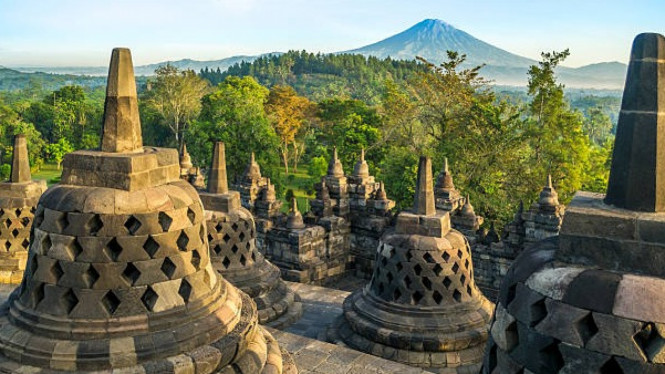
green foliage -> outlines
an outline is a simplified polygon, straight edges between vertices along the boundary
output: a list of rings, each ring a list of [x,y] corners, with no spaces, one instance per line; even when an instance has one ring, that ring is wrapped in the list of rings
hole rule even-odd
[[[386,157],[380,164],[380,173],[376,174],[379,180],[384,181],[387,194],[390,198],[396,201],[396,207],[400,210],[409,209],[413,205],[416,180],[417,167],[419,155],[403,147],[394,147],[389,150],[390,157]]]
[[[190,70],[181,71],[177,68],[167,63],[166,65],[158,67],[155,71],[155,79],[148,82],[148,89],[144,97],[146,104],[153,112],[159,120],[157,123],[170,129],[174,138],[172,143],[180,149],[182,136],[191,122],[197,117],[201,109],[201,99],[208,89],[208,83]]]
[[[300,94],[306,96],[312,100],[319,101],[334,98],[347,98],[358,99],[373,105],[379,102],[384,80],[391,79],[398,81],[404,81],[416,71],[424,71],[423,67],[414,61],[400,61],[349,54],[315,54],[304,51],[290,51],[284,54],[263,56],[250,63],[244,62],[233,65],[226,72],[213,71],[205,69],[200,72],[201,76],[214,84],[221,82],[228,76],[252,76],[262,84],[268,86],[289,84]]]
[[[289,205],[290,206],[291,206],[292,200],[295,196],[293,189],[291,189],[289,188],[286,192],[284,196],[285,199]]]
[[[326,175],[328,165],[328,161],[323,157],[319,156],[311,157],[307,170],[310,177],[315,181],[319,181],[322,176]]]
[[[365,149],[368,163],[371,171],[376,162],[384,157],[383,143],[380,143],[382,121],[375,108],[370,107],[364,102],[357,100],[330,99],[318,103],[318,113],[319,123],[314,132],[317,143],[330,148],[334,146],[338,148],[338,155],[346,171],[351,172],[360,155],[361,149]]]
[[[202,109],[198,121],[194,121],[187,131],[186,140],[189,149],[195,163],[199,165],[209,165],[212,153],[212,144],[216,141],[225,141],[226,149],[227,170],[231,181],[237,179],[245,169],[250,157],[251,152],[255,152],[257,161],[262,167],[263,174],[271,177],[274,183],[278,185],[279,181],[276,177],[278,161],[278,139],[273,128],[269,124],[264,109],[264,105],[267,99],[268,90],[250,77],[228,77],[211,93],[202,98]]]
[[[8,180],[10,176],[11,170],[11,165],[7,163],[8,164],[4,164],[0,165],[0,178],[2,178],[2,180]]]
[[[64,138],[60,138],[57,143],[49,144],[46,146],[45,151],[48,157],[48,160],[57,164],[59,170],[62,161],[65,155],[74,151],[74,147]]]

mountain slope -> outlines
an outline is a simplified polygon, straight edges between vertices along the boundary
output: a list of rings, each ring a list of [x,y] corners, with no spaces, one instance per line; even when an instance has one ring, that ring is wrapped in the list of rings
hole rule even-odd
[[[418,56],[422,57],[433,63],[439,63],[447,60],[447,50],[452,50],[467,55],[465,66],[486,65],[481,71],[481,75],[497,84],[522,86],[527,84],[527,71],[530,66],[539,63],[537,61],[511,53],[481,40],[440,20],[426,19],[404,31],[375,43],[340,53],[357,53],[367,56],[410,60]],[[588,88],[619,89],[623,87],[627,66],[618,62],[608,62],[589,65],[577,68],[559,67],[557,71],[560,82],[572,88]]]
[[[511,53],[480,40],[465,32],[456,28],[441,20],[426,19],[404,31],[381,41],[359,48],[348,51],[346,53],[356,53],[384,58],[403,59],[411,60],[417,56],[421,56],[432,62],[437,63],[447,59],[447,50],[456,51],[467,55],[467,63],[474,65],[484,64],[511,67],[523,67],[536,63],[536,61]]]
[[[243,61],[250,62],[261,56],[270,55],[279,55],[279,52],[273,52],[254,56],[243,55],[235,56],[217,60],[201,61],[189,59],[185,59],[172,61],[165,61],[157,63],[145,65],[138,65],[134,67],[135,75],[140,76],[148,76],[153,75],[156,68],[163,65],[170,64],[182,70],[189,69],[198,72],[202,69],[209,68],[207,69],[225,71],[229,67],[235,64]],[[55,74],[72,74],[98,76],[105,76],[108,72],[108,67],[98,66],[100,67],[17,67],[12,69],[26,73],[41,72]]]

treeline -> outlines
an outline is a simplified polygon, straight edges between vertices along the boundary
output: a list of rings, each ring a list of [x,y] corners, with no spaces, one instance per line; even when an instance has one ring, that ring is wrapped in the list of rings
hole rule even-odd
[[[21,72],[11,69],[0,67],[0,91],[15,91],[28,89],[35,90],[44,90],[48,91],[55,90],[67,85],[77,85],[94,88],[104,86],[106,81],[106,77],[89,76],[65,74],[53,74],[40,72],[30,73]]]
[[[317,55],[300,52],[262,58],[251,64],[239,64],[226,73],[181,71],[172,66],[159,67],[138,95],[145,144],[180,148],[185,141],[196,165],[208,166],[214,141],[225,141],[230,181],[240,177],[253,151],[265,174],[270,177],[280,193],[285,195],[291,172],[306,170],[311,182],[301,188],[307,189],[325,173],[333,146],[337,148],[346,172],[350,173],[363,148],[372,174],[384,182],[389,196],[397,201],[401,210],[412,204],[418,155],[427,155],[433,158],[437,174],[447,156],[458,188],[470,196],[477,211],[499,227],[509,221],[520,201],[528,204],[533,201],[550,173],[563,201],[567,203],[577,189],[603,191],[607,182],[613,123],[600,102],[584,99],[587,106],[584,111],[573,108],[555,74],[556,67],[569,53],[543,53],[543,60],[529,70],[529,84],[521,98],[499,94],[482,79],[482,67],[463,69],[464,56],[450,51],[448,60],[440,63],[381,60],[348,55]],[[24,91],[0,95],[0,151],[5,163],[11,146],[11,135],[20,132],[28,133],[33,166],[45,160],[58,163],[67,151],[98,147],[103,108],[103,91],[67,86],[51,92]],[[321,76],[336,78],[340,89],[332,89]]]
[[[251,76],[264,86],[288,85],[294,88],[298,93],[316,101],[339,97],[361,100],[370,104],[377,104],[386,78],[400,83],[412,78],[416,72],[423,72],[427,68],[415,61],[393,60],[389,58],[381,59],[354,54],[314,54],[303,50],[263,56],[251,62],[236,63],[225,71],[202,69],[199,75],[216,86],[229,76]]]

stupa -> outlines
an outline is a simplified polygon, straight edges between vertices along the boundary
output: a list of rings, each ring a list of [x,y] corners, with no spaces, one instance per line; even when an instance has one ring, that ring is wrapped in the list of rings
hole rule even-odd
[[[561,227],[565,210],[565,206],[559,202],[557,193],[553,186],[551,175],[548,175],[546,183],[539,195],[538,199],[524,215],[524,228],[525,232],[524,241],[526,246],[552,236],[558,235]]]
[[[465,201],[461,194],[455,187],[453,180],[452,174],[449,169],[448,159],[444,157],[444,164],[443,169],[437,178],[434,190],[436,208],[442,210],[450,212],[452,214],[462,208]]]
[[[280,270],[265,259],[256,247],[256,228],[254,219],[251,213],[241,206],[239,193],[228,189],[224,143],[217,142],[214,149],[207,190],[199,193],[205,209],[208,235],[211,251],[211,260],[215,269],[222,274],[224,278],[249,295],[257,305],[260,323],[276,327],[283,327],[297,320],[302,313],[302,306],[297,295],[292,292],[280,277]]]
[[[413,211],[399,213],[394,232],[388,232],[382,237],[372,278],[366,287],[351,294],[344,302],[344,313],[329,331],[329,339],[343,343],[355,349],[393,360],[425,368],[430,371],[441,373],[474,373],[480,369],[493,305],[481,294],[474,281],[470,247],[463,234],[450,228],[449,212],[435,210],[431,164],[430,158],[420,157],[415,199]]]
[[[607,195],[584,192],[578,192],[566,209],[560,235],[546,239],[527,249],[516,259],[502,284],[483,373],[665,373],[665,256],[665,181],[662,177],[665,169],[665,39],[661,34],[638,34],[633,44],[616,136]]]
[[[27,260],[30,241],[30,232],[39,198],[46,189],[46,181],[33,181],[31,177],[26,138],[22,133],[14,137],[11,172],[9,181],[0,183],[0,249],[0,283],[7,284],[19,284],[22,279]]]
[[[255,213],[255,203],[260,197],[261,190],[268,184],[267,178],[262,177],[260,167],[255,158],[255,153],[251,151],[250,160],[243,174],[238,183],[234,185],[234,189],[238,190],[240,194],[242,206],[249,210],[250,212]]]
[[[112,51],[106,95],[101,151],[78,151],[64,156],[62,181],[45,192],[36,210],[28,263],[22,284],[11,296],[0,314],[0,373],[48,373],[65,372],[88,373],[277,373],[292,371],[275,340],[259,325],[256,307],[248,296],[238,290],[216,273],[210,261],[203,207],[195,189],[181,178],[177,150],[143,146],[131,54],[128,49],[118,48]]]

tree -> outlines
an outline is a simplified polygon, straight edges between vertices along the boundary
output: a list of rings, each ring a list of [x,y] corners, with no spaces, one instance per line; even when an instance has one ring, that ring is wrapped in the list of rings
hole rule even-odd
[[[8,105],[6,106],[0,98],[0,146],[3,156],[1,160],[8,163],[12,161],[10,157],[13,145],[13,139],[14,135],[21,134],[25,134],[29,145],[28,152],[31,166],[35,168],[39,168],[43,162],[42,153],[44,148],[45,142],[39,131],[35,128],[33,124],[24,120],[13,108]]]
[[[366,149],[368,165],[372,168],[385,156],[385,150],[381,141],[381,118],[377,113],[376,109],[359,100],[343,99],[336,98],[319,102],[317,115],[319,119],[316,130],[316,141],[329,148],[337,147],[339,156],[346,170],[350,170],[358,159],[362,148]]]
[[[191,121],[197,117],[201,109],[201,99],[208,90],[208,83],[190,70],[181,71],[169,64],[156,68],[155,73],[155,79],[149,82],[146,97],[147,105],[158,113],[174,135],[176,145],[180,148],[182,135]]]
[[[278,158],[277,150],[279,142],[274,130],[268,122],[264,107],[269,91],[250,77],[227,77],[214,91],[203,97],[201,113],[198,120],[194,122],[187,132],[187,142],[193,146],[188,147],[195,162],[201,165],[208,165],[212,152],[212,146],[215,141],[224,141],[226,145],[226,151],[227,169],[232,180],[240,175],[245,168],[252,152],[256,153],[257,161],[261,164],[263,173],[270,175],[274,160]]]
[[[58,170],[61,168],[61,163],[65,155],[74,151],[73,146],[64,138],[60,138],[57,143],[48,144],[45,148],[46,153],[49,157],[49,160],[56,163]]]
[[[265,106],[265,110],[269,120],[280,140],[280,152],[286,175],[289,175],[288,161],[289,163],[289,148],[293,147],[296,154],[301,153],[301,149],[296,143],[296,135],[300,134],[304,136],[304,132],[300,132],[301,128],[312,118],[314,111],[314,104],[304,97],[298,95],[292,87],[279,85],[271,88]],[[303,145],[304,142],[297,142]]]
[[[531,154],[528,161],[528,170],[531,175],[528,179],[540,184],[550,173],[564,202],[570,198],[575,191],[581,188],[585,181],[591,160],[591,145],[588,137],[583,131],[583,118],[581,113],[571,109],[564,95],[564,86],[556,82],[555,69],[570,53],[567,49],[561,52],[542,53],[542,61],[537,65],[531,66],[528,72],[528,93],[532,99],[528,106],[529,116],[527,133],[531,149]]]

